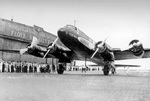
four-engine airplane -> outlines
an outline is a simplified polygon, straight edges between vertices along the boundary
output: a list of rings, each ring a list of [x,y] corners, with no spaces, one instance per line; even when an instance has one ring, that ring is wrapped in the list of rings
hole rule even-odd
[[[57,33],[58,34],[58,38],[46,48],[44,48],[38,45],[38,39],[34,37],[30,45],[27,46],[27,48],[19,50],[21,54],[26,53],[39,57],[44,58],[55,58],[59,59],[59,63],[61,63],[58,68],[57,70],[58,74],[63,74],[65,66],[61,64],[69,63],[74,60],[78,60],[89,61],[96,63],[97,65],[104,66],[102,70],[104,74],[104,75],[108,75],[110,71],[113,73],[115,73],[115,67],[118,66],[133,66],[131,65],[118,65],[113,62],[116,60],[134,59],[139,58],[149,58],[150,56],[150,49],[144,49],[142,43],[141,44],[139,40],[133,40],[129,43],[130,47],[129,49],[122,51],[118,48],[113,48],[108,45],[105,41],[94,42],[91,38],[86,35],[80,30],[76,27],[72,25],[67,25],[64,27],[59,29]],[[63,47],[57,44],[57,40],[59,39],[66,47]]]

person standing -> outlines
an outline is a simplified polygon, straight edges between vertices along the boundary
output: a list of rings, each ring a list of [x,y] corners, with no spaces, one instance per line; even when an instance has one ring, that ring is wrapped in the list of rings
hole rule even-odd
[[[31,63],[30,62],[28,69],[29,67],[29,73],[32,73],[33,72],[33,68]]]
[[[28,69],[27,62],[25,60],[24,67],[24,72],[27,73]]]
[[[33,68],[34,66],[34,73],[38,72],[37,71],[37,63],[34,63]]]
[[[2,72],[5,72],[5,62],[3,62],[2,67]]]
[[[5,71],[8,72],[9,72],[9,66],[7,60],[5,63]]]
[[[10,60],[7,64],[8,66],[8,72],[11,72],[11,64]]]
[[[20,74],[21,72],[21,60],[18,64],[18,70]]]
[[[14,71],[14,66],[12,61],[11,63],[11,73],[15,72]]]
[[[40,64],[37,64],[37,71],[39,74],[40,70]]]
[[[2,60],[0,63],[0,72],[2,72],[3,62]]]
[[[19,61],[17,61],[16,66],[16,72],[19,73]]]

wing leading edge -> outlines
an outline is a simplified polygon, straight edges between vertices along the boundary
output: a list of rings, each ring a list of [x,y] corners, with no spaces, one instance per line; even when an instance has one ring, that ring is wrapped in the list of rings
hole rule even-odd
[[[150,58],[150,48],[146,48],[148,49],[143,49],[143,50],[142,54],[137,55],[135,54],[130,50],[120,51],[122,50],[118,51],[120,50],[114,51],[115,60],[120,60],[133,59],[146,58]]]

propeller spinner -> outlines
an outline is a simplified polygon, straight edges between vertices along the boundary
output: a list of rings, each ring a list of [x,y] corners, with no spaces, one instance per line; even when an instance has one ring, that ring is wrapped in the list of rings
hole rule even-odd
[[[36,45],[40,43],[39,42],[37,38],[33,36],[33,38],[31,44],[31,45],[26,48],[22,49],[20,49],[20,53],[21,55],[27,52],[29,48],[31,48]]]
[[[103,47],[107,39],[107,38],[103,41],[101,41],[96,44],[96,50],[91,57],[92,59],[99,50],[101,52],[103,49]]]
[[[54,46],[58,40],[58,36],[53,43],[53,44],[49,46],[47,51],[43,58],[45,58],[49,52]]]

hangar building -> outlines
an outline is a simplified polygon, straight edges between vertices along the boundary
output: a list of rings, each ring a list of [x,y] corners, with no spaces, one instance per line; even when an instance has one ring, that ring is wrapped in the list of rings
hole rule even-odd
[[[48,32],[44,31],[44,29],[35,25],[33,27],[23,24],[16,22],[12,21],[14,20],[9,21],[11,20],[1,19],[0,17],[0,49],[21,49],[27,47],[27,45],[31,43],[32,39],[33,36],[37,37],[40,42],[40,46],[46,47],[52,42],[56,39],[56,36]],[[57,61],[56,59],[52,59],[50,58],[46,59],[40,58],[30,55],[21,55],[17,53],[10,53],[2,51],[0,51],[0,58],[5,61],[26,61],[30,62],[47,63],[56,63]],[[61,45],[60,41],[58,44]]]

